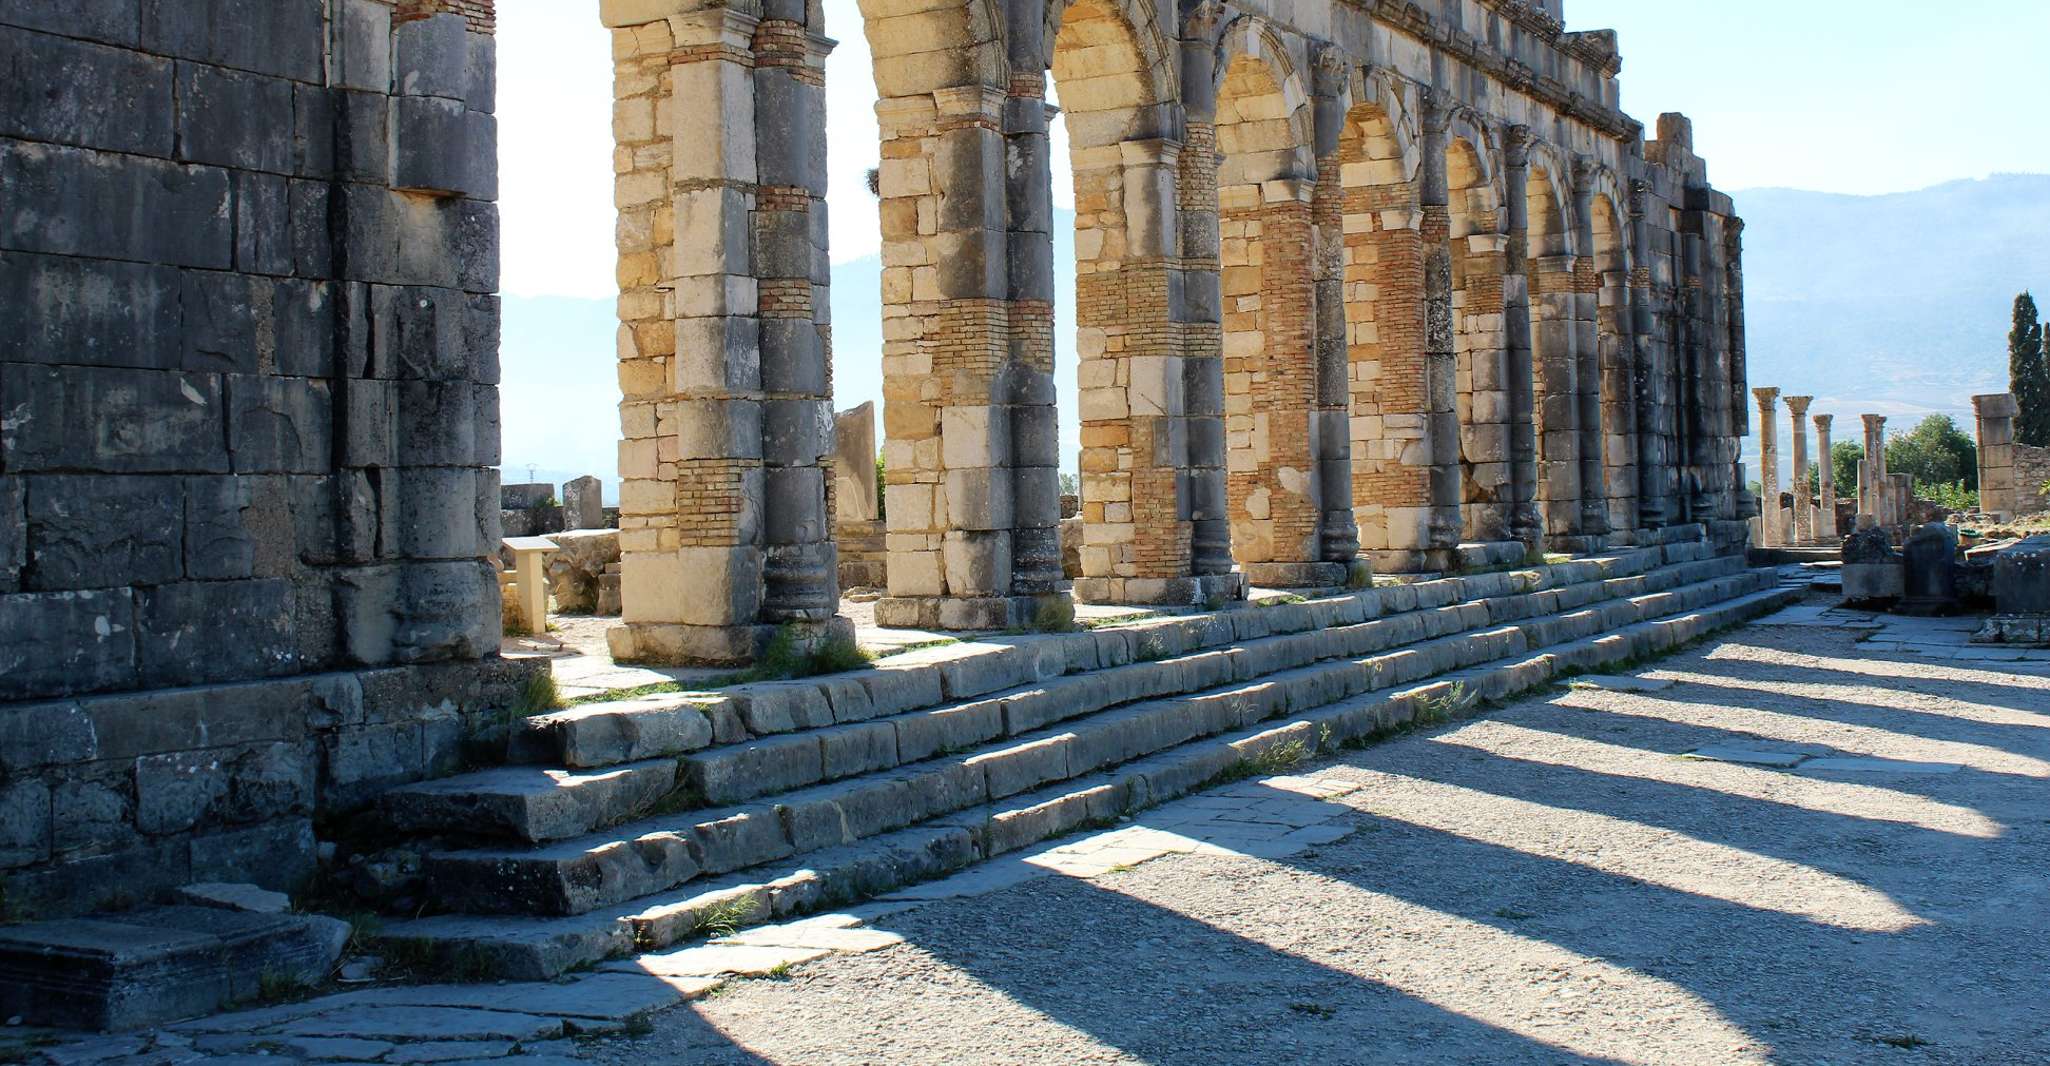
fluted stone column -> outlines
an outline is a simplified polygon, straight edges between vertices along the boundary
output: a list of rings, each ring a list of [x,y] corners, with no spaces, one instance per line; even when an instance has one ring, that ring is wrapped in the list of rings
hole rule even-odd
[[[1504,161],[1507,242],[1502,287],[1504,322],[1506,392],[1508,403],[1509,516],[1508,529],[1511,537],[1533,547],[1545,532],[1537,511],[1539,470],[1535,425],[1534,307],[1529,272],[1529,217],[1528,194],[1530,127],[1518,125],[1507,129]],[[1575,438],[1572,371],[1574,367],[1569,354],[1555,369],[1562,370],[1559,391],[1568,401],[1560,406],[1564,421],[1560,434],[1569,447]],[[1475,353],[1475,408],[1480,407],[1482,357]],[[1576,483],[1558,493],[1577,497],[1577,465],[1561,463]],[[1551,340],[1563,344],[1571,344],[1555,327]]]
[[[1314,82],[1314,141],[1319,173],[1312,208],[1314,250],[1312,269],[1315,293],[1314,348],[1318,384],[1311,436],[1316,459],[1319,492],[1322,499],[1320,562],[1350,567],[1360,553],[1360,537],[1353,507],[1354,485],[1350,415],[1349,352],[1345,282],[1344,187],[1339,149],[1347,115],[1340,95],[1346,88],[1352,66],[1342,49],[1327,46],[1316,55]]]
[[[1813,400],[1813,396],[1789,396],[1784,398],[1791,418],[1793,467],[1792,474],[1794,544],[1807,545],[1816,542],[1812,508],[1813,504],[1809,474],[1807,411]]]
[[[830,43],[805,23],[803,9],[760,17],[752,10],[699,0],[662,0],[652,3],[606,3],[600,14],[613,31],[616,62],[615,136],[626,167],[617,177],[620,300],[622,625],[607,634],[615,658],[664,663],[741,663],[753,657],[782,625],[809,642],[852,635],[838,611],[837,579],[827,500],[832,426],[828,345],[823,68]]]
[[[1632,249],[1629,288],[1632,358],[1636,370],[1634,404],[1636,413],[1637,467],[1639,482],[1639,525],[1645,529],[1661,528],[1669,522],[1666,503],[1672,474],[1666,447],[1661,409],[1665,379],[1658,356],[1660,343],[1655,335],[1649,208],[1650,184],[1641,180],[1632,180],[1628,194],[1629,229]]]
[[[1578,402],[1580,513],[1578,528],[1581,549],[1593,549],[1609,531],[1607,495],[1604,483],[1603,371],[1599,329],[1601,279],[1594,230],[1595,161],[1585,156],[1576,158],[1572,168],[1573,225],[1580,254],[1574,265],[1571,301]]]
[[[1432,562],[1441,568],[1450,566],[1462,532],[1460,438],[1456,403],[1457,381],[1448,165],[1449,119],[1448,100],[1437,90],[1425,89],[1419,92],[1423,114],[1419,196],[1422,215],[1422,239],[1426,252],[1425,275],[1425,345],[1426,419],[1431,467],[1431,512],[1427,554],[1440,556]]]
[[[2020,411],[2012,394],[1988,394],[1973,397],[1977,426],[1977,465],[1981,512],[2007,519],[2013,517],[2020,503],[2014,457],[2014,421]]]
[[[1864,460],[1860,467],[1859,506],[1858,512],[1861,520],[1869,516],[1875,524],[1885,524],[1887,516],[1883,501],[1886,482],[1884,435],[1885,416],[1867,414],[1862,416],[1864,432]]]
[[[1817,438],[1819,486],[1819,521],[1817,536],[1821,543],[1834,545],[1840,538],[1836,512],[1837,500],[1833,466],[1832,443],[1832,431],[1833,415],[1819,414],[1813,417]]]
[[[1779,518],[1779,454],[1777,436],[1777,405],[1779,390],[1770,386],[1752,389],[1759,408],[1760,469],[1761,501],[1760,546],[1770,547],[1781,546],[1782,540]]]

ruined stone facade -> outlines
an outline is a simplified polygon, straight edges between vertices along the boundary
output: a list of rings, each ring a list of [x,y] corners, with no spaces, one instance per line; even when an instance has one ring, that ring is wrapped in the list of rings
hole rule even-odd
[[[1564,32],[1557,1],[860,0],[877,67],[884,308],[886,623],[1001,628],[1029,621],[1061,580],[1053,331],[1080,334],[1082,599],[1179,606],[1233,601],[1252,582],[1329,586],[1371,564],[1416,572],[1552,548],[1645,544],[1677,565],[1705,563],[1707,528],[1745,515],[1736,445],[1747,431],[1739,230],[1676,115],[1660,118],[1655,139],[1618,110],[1614,35]],[[340,818],[385,788],[504,757],[505,714],[523,677],[498,657],[497,237],[492,4],[487,0],[0,0],[0,276],[0,862],[10,908],[71,912],[193,880],[253,880],[290,888],[313,866],[315,816]],[[739,662],[780,629],[821,640],[846,632],[837,614],[822,63],[831,46],[817,0],[600,0],[615,50],[621,409],[622,658]],[[1077,176],[1078,321],[1054,322],[1050,181],[1057,164]],[[1063,100],[1072,156],[1050,158],[1048,87]]]
[[[1739,219],[1708,182],[1683,116],[1662,116],[1654,140],[1618,109],[1614,34],[1564,32],[1559,4],[1500,0],[1293,3],[1147,0],[862,0],[863,26],[876,58],[882,231],[888,594],[876,611],[885,624],[997,629],[1025,622],[1060,580],[1053,331],[1078,331],[1083,539],[1077,599],[1179,606],[1235,599],[1246,585],[1333,586],[1363,557],[1386,571],[1443,570],[1464,541],[1585,551],[1675,522],[1745,517],[1737,444],[1747,432]],[[831,46],[818,4],[787,0],[603,0],[617,62],[628,611],[614,650],[648,658],[744,658],[770,625],[830,617],[824,426],[827,417],[822,59]],[[1052,167],[1072,167],[1077,197],[1077,321],[1052,322]],[[1049,158],[1049,85],[1063,103],[1071,158]]]

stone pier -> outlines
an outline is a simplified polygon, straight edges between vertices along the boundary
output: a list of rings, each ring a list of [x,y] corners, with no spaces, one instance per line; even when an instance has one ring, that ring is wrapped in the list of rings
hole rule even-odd
[[[2005,519],[2015,517],[2019,503],[2014,452],[2014,421],[2019,412],[2018,404],[2012,394],[1989,394],[1973,396],[1976,420],[1978,486],[1980,495],[1979,511]]]
[[[1779,475],[1776,407],[1780,390],[1772,387],[1761,387],[1753,390],[1759,410],[1761,508],[1760,537],[1761,546],[1781,546],[1783,538],[1779,522]]]
[[[1787,396],[1785,402],[1789,410],[1792,432],[1793,544],[1808,545],[1815,543],[1815,536],[1812,487],[1809,471],[1807,411],[1813,400],[1813,396]]]
[[[1832,450],[1832,431],[1833,415],[1819,414],[1813,417],[1817,438],[1817,463],[1820,485],[1816,536],[1819,542],[1829,545],[1836,544],[1840,536],[1837,520],[1836,507],[1837,502]]]

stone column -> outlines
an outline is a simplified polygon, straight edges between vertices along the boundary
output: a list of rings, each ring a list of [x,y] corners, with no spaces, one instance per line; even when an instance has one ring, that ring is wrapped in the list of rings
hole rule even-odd
[[[1420,105],[1423,113],[1419,195],[1422,216],[1421,237],[1426,253],[1424,282],[1426,421],[1431,471],[1431,511],[1427,555],[1441,556],[1433,562],[1448,568],[1462,533],[1460,451],[1460,434],[1456,404],[1457,380],[1448,166],[1449,114],[1447,98],[1435,89],[1420,90]]]
[[[1665,424],[1660,414],[1665,378],[1661,371],[1655,327],[1651,257],[1650,185],[1642,180],[1632,180],[1628,194],[1629,228],[1632,249],[1629,287],[1632,357],[1635,372],[1635,394],[1639,527],[1649,529],[1665,527],[1669,519],[1666,504],[1672,472],[1664,445]]]
[[[1180,156],[1177,192],[1184,301],[1180,321],[1187,449],[1185,480],[1190,506],[1190,569],[1202,582],[1233,582],[1224,590],[1233,598],[1244,597],[1231,552],[1222,348],[1222,308],[1217,190],[1216,111],[1216,36],[1225,14],[1220,4],[1207,0],[1194,6],[1182,21],[1184,149]]]
[[[1832,443],[1832,431],[1833,415],[1819,414],[1813,417],[1817,438],[1818,457],[1817,462],[1820,483],[1819,494],[1817,539],[1823,544],[1835,545],[1840,539],[1836,513],[1836,492],[1833,466]]]
[[[1058,521],[1060,449],[1054,368],[1054,288],[1050,124],[1043,56],[1044,20],[1014,20],[1007,41],[1012,74],[1003,116],[1007,213],[1006,260],[1010,326],[1009,361],[1002,384],[1011,412],[1012,594],[1019,597],[1055,595],[1063,579]],[[1012,11],[1033,6],[1012,0]]]
[[[1779,475],[1776,407],[1779,394],[1778,388],[1760,387],[1752,390],[1759,407],[1759,420],[1762,547],[1781,546],[1779,518]]]
[[[1539,474],[1536,430],[1533,316],[1540,313],[1531,296],[1528,194],[1530,127],[1518,125],[1507,129],[1504,159],[1506,246],[1502,285],[1504,324],[1504,377],[1501,386],[1508,402],[1507,424],[1509,474],[1508,529],[1512,538],[1534,547],[1546,530],[1539,521],[1537,507]],[[1547,464],[1547,497],[1578,498],[1577,464],[1570,461],[1571,444],[1577,439],[1570,334],[1564,333],[1564,322],[1547,322],[1547,371],[1548,399],[1557,394],[1557,433],[1569,461]],[[1482,387],[1484,355],[1475,351],[1473,361],[1475,422],[1485,393]],[[1556,474],[1569,484],[1560,485],[1550,476]],[[1555,422],[1547,420],[1548,436]],[[1569,348],[1562,354],[1553,346]]]
[[[1862,416],[1864,431],[1864,447],[1865,457],[1860,469],[1859,498],[1859,514],[1861,518],[1869,516],[1878,524],[1885,524],[1886,516],[1882,501],[1886,476],[1884,446],[1884,434],[1885,416],[1867,414]]]
[[[1343,49],[1327,46],[1316,55],[1314,82],[1314,140],[1319,173],[1312,208],[1314,250],[1312,266],[1315,304],[1314,355],[1318,386],[1311,431],[1321,501],[1319,562],[1349,567],[1360,553],[1360,537],[1353,508],[1354,480],[1350,419],[1349,348],[1345,286],[1344,186],[1341,169],[1340,146],[1346,120],[1342,97],[1352,68]]]
[[[1816,532],[1813,521],[1813,499],[1809,474],[1807,411],[1813,400],[1813,396],[1789,396],[1784,398],[1791,417],[1793,466],[1792,473],[1794,544],[1809,545],[1815,543]]]
[[[2010,393],[1973,396],[1976,420],[1978,482],[1980,497],[1979,511],[2007,520],[2014,516],[2019,506],[2017,479],[2014,458],[2014,421],[2018,414],[2018,404]]]
[[[1603,371],[1599,329],[1601,279],[1594,235],[1594,159],[1578,156],[1572,167],[1572,222],[1579,254],[1574,264],[1571,302],[1578,399],[1580,513],[1578,528],[1581,549],[1592,549],[1608,531],[1608,502],[1604,482]]]
[[[808,642],[852,635],[837,617],[837,585],[827,495],[831,426],[826,284],[823,62],[830,43],[793,18],[766,18],[697,0],[666,0],[658,4],[605,4],[600,11],[613,32],[617,70],[614,130],[624,167],[617,176],[620,300],[622,625],[607,634],[615,658],[668,663],[741,663],[760,652],[779,625],[791,625]]]

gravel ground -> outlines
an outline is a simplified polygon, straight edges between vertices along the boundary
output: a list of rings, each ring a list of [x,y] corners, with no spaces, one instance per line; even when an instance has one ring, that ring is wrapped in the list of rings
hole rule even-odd
[[[1301,772],[1365,785],[1331,803],[1357,831],[1341,841],[1276,862],[1240,856],[1173,855],[1089,879],[1048,877],[989,894],[930,904],[873,922],[908,939],[897,948],[820,959],[784,979],[737,981],[712,998],[656,1016],[652,1032],[579,1045],[577,1058],[606,1063],[1551,1063],[2050,1064],[2041,995],[2050,965],[2050,678],[1862,653],[1850,632],[1760,626],[1643,671],[1677,683],[1662,691],[1554,690],[1467,723],[1386,743]],[[1675,757],[1729,741],[1768,751],[1952,764],[1868,772],[1766,768]]]

